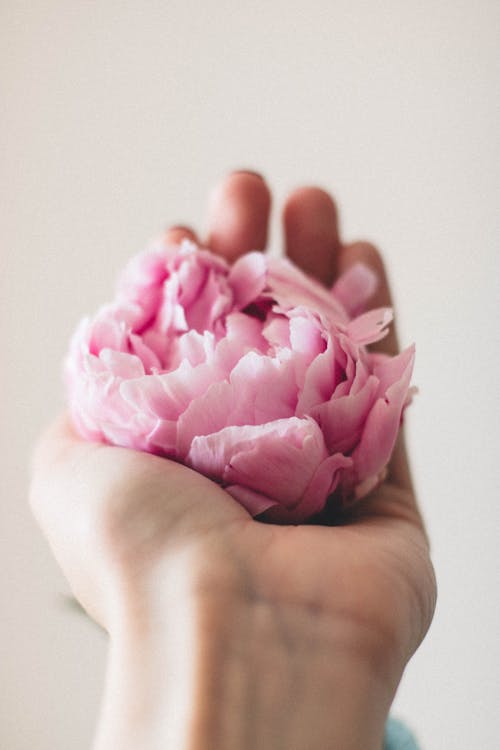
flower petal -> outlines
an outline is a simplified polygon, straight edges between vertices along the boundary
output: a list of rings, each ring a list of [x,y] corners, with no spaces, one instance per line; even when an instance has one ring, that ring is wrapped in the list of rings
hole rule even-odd
[[[301,420],[294,417],[257,426],[227,427],[214,434],[194,438],[187,460],[189,465],[208,476],[221,476],[226,485],[241,485],[268,496],[288,506],[292,506],[300,501],[318,466],[327,455],[322,435],[316,423],[311,420]]]
[[[103,348],[99,354],[99,358],[104,364],[109,372],[116,376],[125,379],[139,378],[144,376],[145,372],[143,364],[139,357],[133,354],[130,354],[108,348]]]
[[[379,383],[378,379],[372,375],[367,380],[364,386],[355,394],[350,394],[336,398],[335,396],[329,401],[313,408],[311,414],[317,421],[324,434],[326,445],[330,453],[348,453],[354,448],[361,436],[366,420],[375,400]]]
[[[294,365],[292,361],[282,362],[276,358],[266,357],[251,351],[241,357],[232,371],[227,381],[212,383],[202,395],[192,399],[179,419],[178,432],[178,455],[183,458],[188,452],[194,438],[216,432],[227,426],[259,425],[266,422],[292,416],[295,410],[296,388],[294,377]]]
[[[347,333],[350,339],[358,344],[366,345],[374,343],[382,339],[387,335],[388,331],[387,327],[391,322],[393,318],[393,314],[391,308],[377,308],[359,316],[349,323],[347,327]]]
[[[347,323],[349,318],[340,301],[327,289],[301,271],[287,259],[282,258],[278,259],[269,259],[268,282],[268,293],[279,305],[285,311],[292,307],[303,306],[315,311],[333,322]]]
[[[332,287],[332,291],[334,295],[342,304],[350,316],[354,317],[362,311],[365,305],[375,292],[378,286],[378,278],[376,273],[372,269],[362,262],[356,262],[351,266],[340,276]]]
[[[299,503],[294,508],[287,508],[282,505],[278,504],[268,510],[265,514],[266,520],[281,523],[301,523],[322,511],[329,497],[335,490],[341,479],[343,472],[352,469],[352,459],[341,454],[335,454],[324,459],[317,468]]]
[[[407,363],[401,377],[387,388],[385,395],[376,401],[367,418],[363,432],[359,443],[352,455],[354,461],[356,481],[361,482],[370,477],[378,475],[389,461],[397,436],[413,368],[414,356],[413,351],[408,359]]]
[[[242,485],[231,485],[224,488],[234,498],[254,517],[261,514],[270,508],[277,505],[276,501],[261,493],[256,492]]]
[[[228,280],[233,291],[236,308],[242,310],[257,298],[258,298],[265,287],[267,275],[267,264],[266,257],[260,252],[250,252],[240,257],[234,264],[230,270]]]

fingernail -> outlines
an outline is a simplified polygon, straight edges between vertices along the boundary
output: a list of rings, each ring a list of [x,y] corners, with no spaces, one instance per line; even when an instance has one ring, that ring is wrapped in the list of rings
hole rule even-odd
[[[186,232],[192,234],[193,234],[193,229],[190,227],[186,225],[176,225],[170,226],[170,225],[166,227],[166,231],[171,232]]]
[[[258,178],[259,179],[264,180],[263,176],[259,173],[255,171],[247,169],[236,169],[238,170],[233,170],[230,174],[230,175],[234,175],[241,174],[253,176]]]

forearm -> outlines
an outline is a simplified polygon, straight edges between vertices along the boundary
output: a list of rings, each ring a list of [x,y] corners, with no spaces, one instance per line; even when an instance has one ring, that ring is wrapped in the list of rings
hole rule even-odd
[[[178,591],[179,596],[165,612],[138,627],[124,628],[112,638],[106,695],[95,750],[137,750],[268,750],[379,750],[382,744],[384,723],[398,681],[380,675],[372,660],[354,646],[351,635],[344,632],[345,624],[307,610],[288,610],[265,602],[230,596],[199,600]]]

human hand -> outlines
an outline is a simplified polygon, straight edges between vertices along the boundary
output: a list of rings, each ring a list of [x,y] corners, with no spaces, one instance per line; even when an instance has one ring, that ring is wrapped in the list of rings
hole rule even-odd
[[[218,486],[180,464],[146,454],[79,440],[65,416],[46,432],[37,450],[32,491],[32,506],[75,593],[87,611],[107,629],[119,655],[112,670],[137,687],[108,698],[101,723],[99,747],[117,746],[116,736],[122,736],[119,747],[157,747],[163,730],[176,748],[183,747],[179,738],[190,731],[194,747],[244,747],[243,734],[251,746],[278,748],[280,741],[292,748],[367,747],[380,745],[384,719],[405,665],[427,630],[434,608],[435,586],[425,533],[412,488],[402,438],[398,442],[385,483],[355,507],[333,520],[326,515],[302,526],[274,526],[256,521]],[[377,272],[380,282],[372,307],[390,305],[388,285],[379,254],[368,243],[341,244],[335,208],[330,196],[317,188],[303,188],[290,195],[284,210],[285,249],[292,261],[327,285],[352,263],[361,260]],[[237,172],[226,179],[212,197],[207,245],[231,261],[253,248],[265,248],[270,205],[269,191],[260,176]],[[185,722],[179,720],[178,683],[185,685],[188,656],[193,649],[204,654],[191,658],[191,678],[214,690],[217,701],[193,697],[199,688],[185,687]],[[221,693],[237,704],[229,718],[220,716]],[[244,733],[240,704],[253,714],[252,735]],[[394,331],[378,347],[392,354],[398,349]],[[169,232],[171,242],[195,235],[189,230],[177,227]],[[245,706],[246,691],[260,685],[252,707]],[[144,732],[152,733],[150,744],[144,744]]]

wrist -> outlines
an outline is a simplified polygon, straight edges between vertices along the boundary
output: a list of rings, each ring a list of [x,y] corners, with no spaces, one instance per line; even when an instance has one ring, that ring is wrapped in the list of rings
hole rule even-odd
[[[198,690],[194,704],[194,749],[201,750],[215,748],[222,750],[273,750],[284,747],[300,750],[380,750],[387,716],[400,676],[388,678],[379,671],[377,663],[344,630],[344,624],[332,621],[320,614],[280,605],[279,609],[265,601],[235,603],[228,609],[216,608],[206,616],[217,636],[206,640],[197,680]]]
[[[249,596],[242,587],[223,587],[200,596],[183,566],[169,562],[168,575],[162,577],[161,599],[154,593],[154,603],[136,607],[133,616],[117,618],[120,627],[112,631],[107,689],[96,750],[107,750],[112,747],[128,748],[191,750],[275,750],[281,746],[302,749],[380,750],[385,721],[400,675],[397,669],[385,670],[362,632],[355,633],[351,624],[305,607],[279,605]]]

